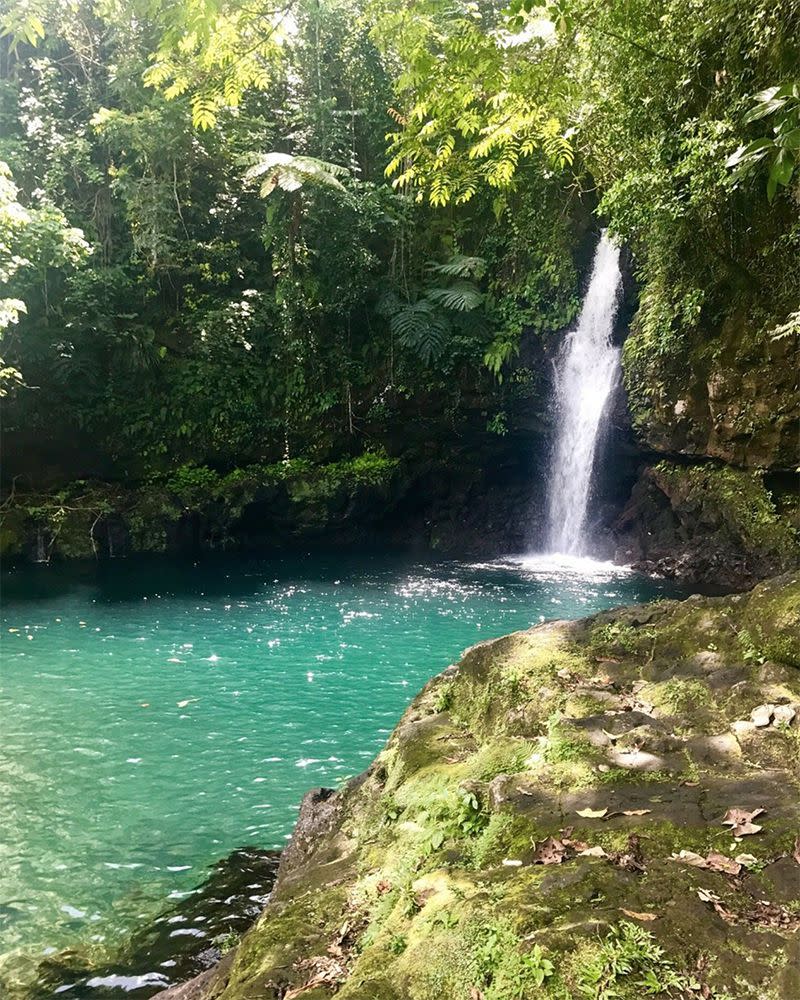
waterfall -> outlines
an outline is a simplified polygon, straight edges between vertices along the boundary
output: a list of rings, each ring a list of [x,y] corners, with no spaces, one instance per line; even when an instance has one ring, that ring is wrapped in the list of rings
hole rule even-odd
[[[49,561],[46,547],[44,534],[40,526],[37,530],[37,544],[36,563],[45,563]]]
[[[620,349],[612,343],[621,283],[618,248],[603,233],[595,253],[590,280],[577,323],[567,336],[556,363],[555,400],[557,427],[549,478],[548,547],[551,552],[582,556],[586,550],[585,526],[595,457],[610,399],[618,382],[620,367]]]

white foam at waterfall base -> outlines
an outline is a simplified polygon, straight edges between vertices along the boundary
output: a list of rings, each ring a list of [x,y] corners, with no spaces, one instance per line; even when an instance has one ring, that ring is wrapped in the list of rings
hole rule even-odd
[[[609,405],[620,376],[620,349],[612,343],[621,283],[618,247],[603,233],[595,253],[590,280],[577,324],[567,335],[556,364],[555,395],[556,435],[548,481],[548,551],[571,556],[584,556],[589,546],[585,531],[597,448],[608,413]]]

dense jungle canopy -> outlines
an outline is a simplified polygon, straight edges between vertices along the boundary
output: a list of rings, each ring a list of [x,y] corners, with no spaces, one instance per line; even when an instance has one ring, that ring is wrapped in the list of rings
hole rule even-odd
[[[515,430],[522,412],[543,411],[544,347],[574,318],[597,225],[606,225],[631,251],[639,308],[625,348],[625,375],[634,426],[646,429],[654,410],[680,396],[688,371],[705,378],[719,361],[755,369],[797,338],[800,320],[797,286],[800,125],[800,4],[795,0],[661,0],[445,3],[440,0],[292,0],[285,4],[215,0],[12,0],[0,21],[0,244],[3,291],[2,385],[8,473],[47,487],[85,476],[136,481],[176,473],[186,490],[245,466],[360,460],[368,475],[437,441],[443,450],[467,425],[491,436]],[[745,466],[793,468],[793,424],[769,453],[736,459]],[[733,436],[758,430],[764,414],[746,404]]]

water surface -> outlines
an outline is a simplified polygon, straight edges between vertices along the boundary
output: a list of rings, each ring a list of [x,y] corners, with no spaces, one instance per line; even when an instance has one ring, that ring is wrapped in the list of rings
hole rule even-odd
[[[0,978],[24,977],[42,956],[67,947],[106,949],[200,882],[208,865],[240,846],[280,847],[290,833],[303,792],[314,785],[333,785],[367,766],[418,689],[472,643],[556,617],[576,617],[607,607],[675,592],[662,583],[581,562],[413,563],[401,558],[337,557],[304,560],[116,563],[79,568],[32,567],[4,579],[0,708]]]

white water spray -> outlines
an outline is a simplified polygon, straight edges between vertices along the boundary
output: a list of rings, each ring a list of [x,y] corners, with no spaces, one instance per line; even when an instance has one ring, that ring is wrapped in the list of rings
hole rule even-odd
[[[619,378],[620,366],[620,349],[613,344],[613,332],[620,297],[621,275],[619,263],[620,250],[603,233],[595,253],[590,281],[577,324],[567,336],[558,359],[555,384],[556,396],[557,433],[549,478],[548,547],[550,552],[583,556],[586,551],[585,529],[595,456],[609,402]]]

